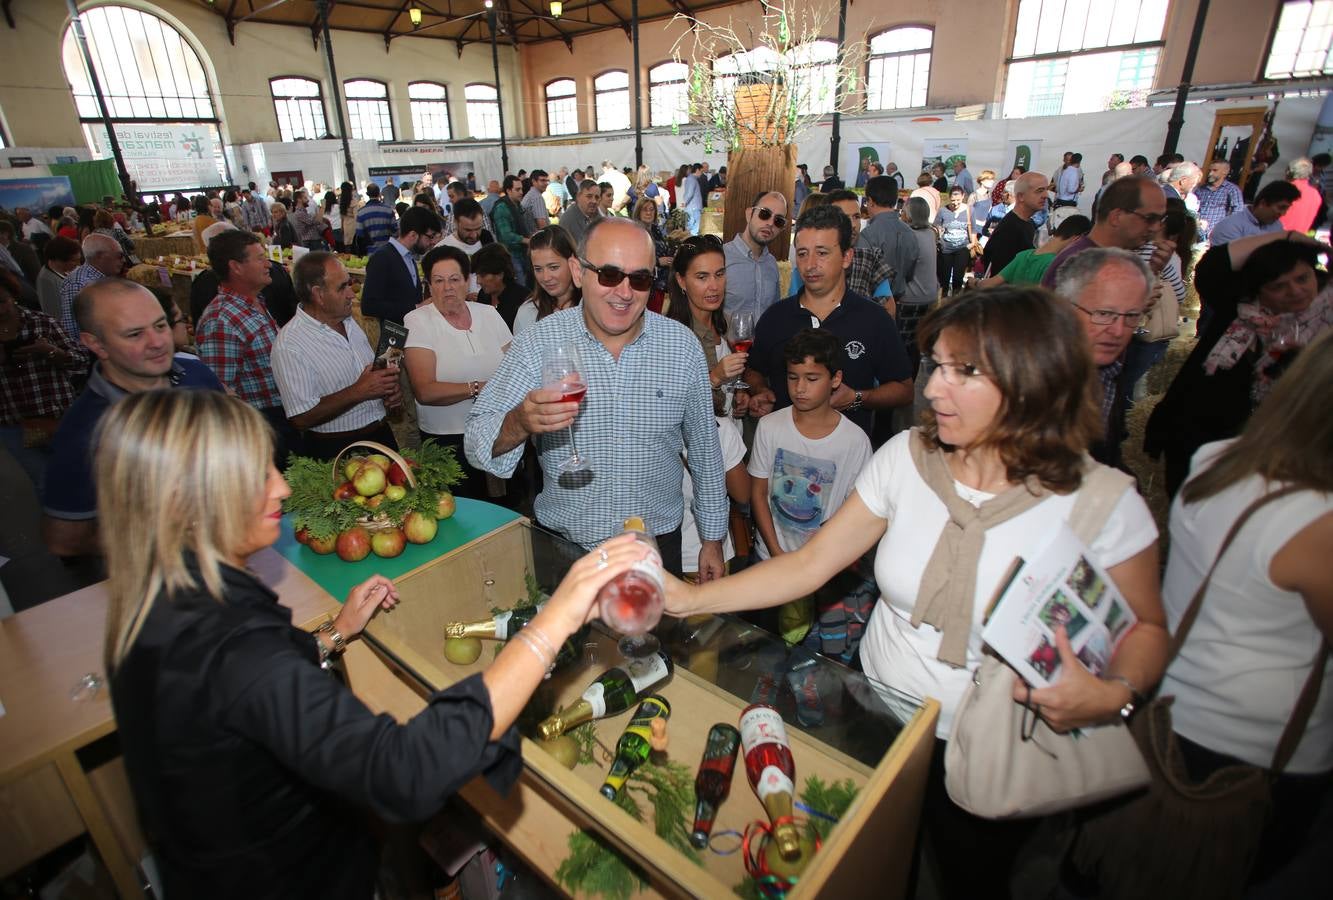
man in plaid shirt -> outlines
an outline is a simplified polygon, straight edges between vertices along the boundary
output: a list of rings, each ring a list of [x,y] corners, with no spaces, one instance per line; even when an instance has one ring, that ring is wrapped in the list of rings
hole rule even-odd
[[[1226,161],[1216,160],[1209,165],[1205,179],[1205,183],[1196,187],[1194,194],[1198,200],[1198,241],[1206,242],[1212,227],[1228,216],[1244,208],[1245,204],[1241,191],[1237,185],[1229,180],[1230,165]]]
[[[211,238],[208,247],[210,266],[221,280],[217,295],[196,324],[196,340],[201,359],[228,389],[263,414],[273,427],[276,437],[275,459],[280,469],[285,464],[287,453],[299,451],[299,435],[287,421],[279,391],[271,369],[270,353],[279,328],[258,293],[271,282],[269,263],[262,244],[253,233],[242,231],[225,231]]]

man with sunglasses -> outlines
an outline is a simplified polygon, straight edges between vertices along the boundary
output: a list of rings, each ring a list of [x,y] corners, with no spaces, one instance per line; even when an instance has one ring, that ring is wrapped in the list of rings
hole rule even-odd
[[[683,465],[688,465],[693,482],[695,515],[701,541],[698,564],[701,581],[723,575],[722,541],[728,526],[728,504],[707,366],[699,341],[686,326],[645,310],[655,275],[655,247],[643,225],[625,218],[605,217],[594,222],[569,265],[583,295],[579,306],[555,312],[522,331],[474,403],[465,428],[465,452],[471,464],[502,479],[512,476],[529,438],[535,441],[546,482],[534,505],[538,523],[587,548],[620,533],[625,517],[641,516],[656,536],[666,569],[680,574]],[[563,402],[561,390],[543,383],[543,359],[559,345],[576,348],[587,393],[582,401]],[[590,471],[571,477],[559,469],[571,455],[571,436]]]
[[[1054,287],[1058,295],[1072,304],[1085,329],[1101,388],[1104,437],[1089,449],[1094,458],[1107,465],[1122,467],[1121,445],[1125,436],[1124,422],[1131,387],[1126,377],[1125,354],[1136,330],[1148,310],[1150,294],[1156,279],[1146,262],[1130,250],[1112,247],[1093,247],[1074,257],[1063,266]]]
[[[787,223],[787,202],[783,193],[775,192],[759,192],[746,213],[746,224],[724,248],[727,274],[724,308],[728,317],[743,312],[752,313],[755,321],[771,306],[779,300],[780,286],[778,264],[768,246],[784,229]]]
[[[1175,251],[1174,242],[1158,239],[1166,209],[1166,198],[1157,182],[1150,178],[1132,176],[1112,182],[1107,188],[1098,205],[1097,218],[1089,234],[1075,240],[1059,253],[1046,272],[1041,285],[1054,289],[1059,271],[1070,260],[1081,253],[1098,248],[1116,248],[1133,252],[1150,243],[1155,244],[1148,262],[1154,274],[1160,272]]]

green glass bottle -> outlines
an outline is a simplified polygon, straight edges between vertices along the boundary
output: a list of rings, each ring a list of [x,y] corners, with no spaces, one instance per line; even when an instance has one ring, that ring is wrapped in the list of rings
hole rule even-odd
[[[613,800],[628,778],[649,756],[651,751],[650,738],[653,719],[670,719],[670,705],[662,696],[654,694],[646,698],[639,706],[616,745],[616,753],[610,769],[599,792],[608,799]]]
[[[675,666],[665,652],[660,651],[649,656],[626,661],[620,666],[609,669],[595,680],[569,708],[549,717],[538,725],[538,732],[543,739],[552,740],[574,727],[592,719],[610,716],[628,710],[635,702],[644,698],[649,690],[671,676]]]
[[[445,625],[446,639],[453,639],[470,637],[506,641],[512,638],[532,621],[545,604],[540,604],[517,608],[499,613],[490,618],[471,622],[452,622]],[[559,649],[555,663],[560,667],[580,658],[580,647],[587,633],[586,626],[564,642]]]

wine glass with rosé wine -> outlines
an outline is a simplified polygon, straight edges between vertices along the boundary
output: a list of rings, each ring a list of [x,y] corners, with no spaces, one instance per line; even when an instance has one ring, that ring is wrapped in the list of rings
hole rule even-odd
[[[732,348],[734,352],[749,354],[754,340],[755,319],[752,312],[736,312],[730,317],[729,328]],[[737,376],[729,386],[733,390],[748,390],[749,386],[742,376]]]
[[[587,385],[582,373],[582,366],[577,348],[573,343],[567,342],[555,346],[545,351],[543,361],[542,384],[546,390],[557,390],[562,394],[561,402],[581,403],[587,391]],[[586,482],[590,477],[591,471],[587,460],[579,454],[575,441],[573,421],[568,429],[572,453],[570,457],[560,464],[558,470],[562,484],[569,480]]]
[[[660,649],[660,640],[650,631],[660,623],[665,601],[665,588],[660,553],[655,540],[641,517],[631,516],[624,521],[623,533],[631,534],[648,548],[648,554],[631,568],[603,586],[597,595],[599,616],[609,628],[622,634],[617,645],[623,657],[632,660],[652,656]]]

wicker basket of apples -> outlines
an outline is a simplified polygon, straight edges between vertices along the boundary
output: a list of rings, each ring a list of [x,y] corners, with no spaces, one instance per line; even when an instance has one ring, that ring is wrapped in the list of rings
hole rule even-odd
[[[407,543],[426,544],[435,538],[440,520],[453,515],[456,503],[448,488],[462,479],[462,471],[451,450],[428,440],[421,448],[400,453],[375,442],[357,442],[349,445],[330,463],[305,457],[293,457],[285,473],[292,492],[283,506],[292,516],[297,540],[318,555],[336,553],[342,560],[356,563],[372,553],[387,559],[401,554]]]

